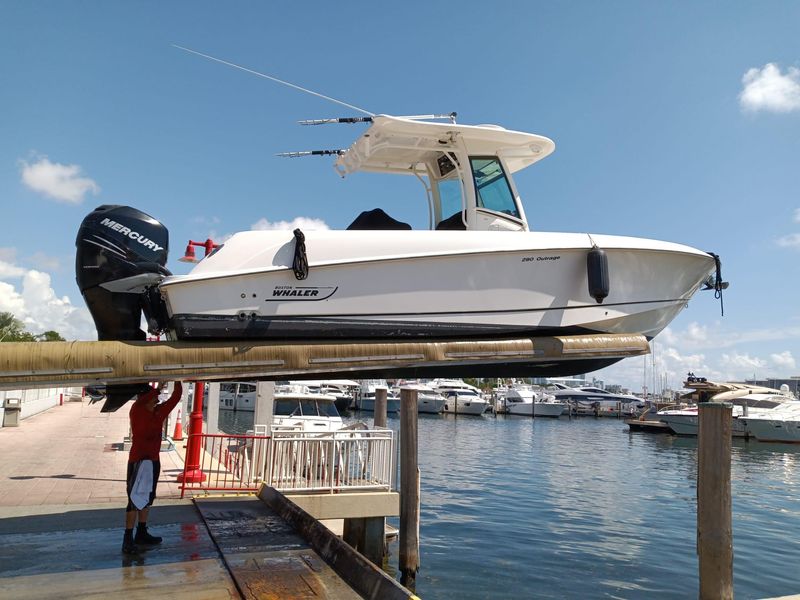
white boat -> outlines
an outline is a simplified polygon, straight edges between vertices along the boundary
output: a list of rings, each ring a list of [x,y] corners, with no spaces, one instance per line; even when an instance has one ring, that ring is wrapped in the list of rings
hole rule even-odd
[[[151,332],[175,340],[307,340],[338,339],[379,341],[460,339],[475,340],[597,333],[640,334],[650,339],[668,325],[704,283],[720,292],[723,288],[718,257],[691,247],[663,241],[601,234],[532,231],[512,175],[549,155],[556,146],[546,137],[490,125],[469,125],[381,115],[369,118],[370,126],[347,150],[335,151],[335,168],[342,177],[365,171],[419,178],[421,199],[427,199],[428,229],[415,231],[378,210],[362,214],[345,230],[247,231],[235,234],[219,246],[207,242],[208,253],[187,275],[172,275],[166,270],[168,230],[154,218],[130,207],[103,205],[85,218],[78,234],[76,268],[79,286],[103,340],[145,339],[139,328],[142,306]],[[570,356],[551,360],[465,361],[447,365],[448,374],[468,373],[472,376],[541,376],[583,373],[613,364],[620,357],[600,356],[578,359]],[[431,366],[414,374],[439,376],[444,368]],[[546,210],[546,198],[535,209]]]
[[[287,429],[300,430],[306,432],[324,432],[337,431],[343,427],[343,421],[336,408],[335,403],[336,398],[331,395],[310,393],[301,391],[283,391],[275,393],[273,421],[273,429]]]
[[[764,414],[750,414],[746,416],[742,416],[739,420],[744,422],[747,429],[756,439],[763,442],[800,443],[800,401],[789,401]]]
[[[400,398],[390,390],[386,381],[382,379],[369,379],[361,381],[361,385],[357,393],[355,400],[355,406],[357,410],[374,412],[375,408],[376,393],[379,389],[387,391],[387,414],[399,413],[400,409]]]
[[[308,380],[289,382],[298,385],[304,385],[309,392],[333,395],[336,399],[336,407],[339,412],[347,411],[354,406],[356,393],[360,385],[358,381],[343,379],[331,379],[327,380]]]
[[[417,393],[417,409],[419,414],[439,414],[443,412],[445,402],[445,398],[430,386],[419,381],[400,381],[397,384],[396,396],[400,394],[400,390],[405,389],[415,390]]]
[[[619,417],[627,417],[639,414],[648,407],[647,401],[630,394],[616,394],[598,387],[586,386],[572,388],[560,383],[552,383],[547,385],[547,391],[554,396],[556,400],[563,402],[574,414],[590,416]]]
[[[556,400],[554,396],[545,393],[531,385],[516,383],[507,389],[504,397],[505,413],[512,415],[535,417],[548,417],[557,418],[561,416],[567,406],[563,402]]]
[[[770,393],[751,393],[731,399],[732,405],[732,419],[731,432],[733,437],[757,437],[754,432],[750,429],[751,419],[761,419],[770,420],[771,416],[780,413],[776,412],[788,404],[795,404],[795,398],[783,395]],[[677,435],[686,436],[697,436],[699,429],[698,406],[693,406],[680,409],[667,409],[660,411],[656,414],[656,419],[666,423]]]
[[[472,415],[482,415],[490,407],[490,403],[481,396],[479,389],[460,380],[454,379],[435,379],[429,385],[445,398],[445,403],[443,409],[444,413]]]
[[[219,388],[219,406],[221,410],[225,410],[254,412],[256,401],[256,386],[255,382],[221,382]]]

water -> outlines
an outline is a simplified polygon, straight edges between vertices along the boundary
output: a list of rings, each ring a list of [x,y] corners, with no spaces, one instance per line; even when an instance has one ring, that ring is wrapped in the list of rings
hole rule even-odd
[[[628,432],[623,422],[612,419],[549,420],[514,417],[464,417],[419,415],[419,458],[421,477],[420,571],[417,576],[417,593],[425,599],[546,598],[682,598],[698,596],[698,567],[696,553],[696,439]],[[800,593],[800,447],[734,440],[732,462],[734,549],[734,590],[737,598],[759,598]],[[237,413],[237,432],[252,426],[252,413]],[[397,567],[398,546],[391,543],[389,563]],[[221,429],[230,417],[223,410],[220,419]],[[398,418],[389,416],[389,426],[397,429]],[[371,423],[371,413],[361,417]]]

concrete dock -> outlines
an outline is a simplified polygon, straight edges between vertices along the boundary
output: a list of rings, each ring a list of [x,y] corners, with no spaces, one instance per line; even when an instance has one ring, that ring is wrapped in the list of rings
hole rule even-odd
[[[164,543],[133,556],[121,554],[124,514],[127,453],[121,447],[128,430],[127,409],[104,415],[98,406],[84,401],[64,404],[23,421],[19,427],[0,429],[0,598],[105,598],[117,595],[132,599],[159,597],[203,599],[220,598],[339,598],[378,597],[366,592],[358,592],[321,557],[292,524],[256,496],[182,499],[174,477],[183,470],[182,453],[175,449],[161,450],[162,473],[149,524],[153,533],[164,537]],[[366,574],[375,589],[390,590],[392,599],[414,597],[376,568]],[[353,551],[348,547],[339,550],[341,556]]]

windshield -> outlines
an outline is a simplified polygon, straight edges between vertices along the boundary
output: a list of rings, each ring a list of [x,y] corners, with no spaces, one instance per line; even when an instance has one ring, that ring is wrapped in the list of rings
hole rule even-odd
[[[484,158],[472,157],[471,161],[477,197],[477,204],[479,208],[484,208],[512,216],[517,218],[521,218],[517,208],[516,203],[502,166],[497,158],[493,157]]]
[[[288,416],[300,414],[298,401],[295,399],[280,399],[275,401],[274,408],[275,415]]]

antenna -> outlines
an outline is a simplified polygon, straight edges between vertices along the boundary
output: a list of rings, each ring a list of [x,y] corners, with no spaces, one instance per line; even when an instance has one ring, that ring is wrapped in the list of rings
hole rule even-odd
[[[208,59],[270,80],[318,97],[341,105],[365,114],[371,117],[376,114],[342,101],[302,87],[266,74],[256,71],[222,59],[185,47],[173,43],[172,46],[182,50]]]

